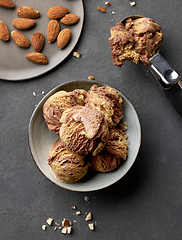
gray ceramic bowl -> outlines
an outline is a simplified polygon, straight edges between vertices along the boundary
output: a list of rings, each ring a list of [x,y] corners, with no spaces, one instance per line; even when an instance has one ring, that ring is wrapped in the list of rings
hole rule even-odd
[[[30,119],[28,133],[29,131],[29,142],[30,150],[34,160],[35,164],[45,177],[55,184],[61,187],[69,190],[83,192],[87,192],[102,189],[109,186],[113,184],[122,178],[129,170],[132,166],[137,156],[140,147],[141,141],[141,129],[139,119],[135,110],[133,106],[127,98],[121,93],[120,94],[123,100],[123,114],[124,116],[123,121],[127,121],[128,127],[127,134],[128,132],[128,141],[129,145],[128,154],[127,160],[116,170],[111,172],[105,173],[89,173],[80,181],[76,183],[72,184],[66,184],[57,180],[50,169],[47,162],[49,151],[50,146],[55,142],[58,137],[56,134],[48,130],[47,126],[43,117],[42,109],[45,102],[51,95],[60,90],[71,91],[75,89],[81,88],[87,90],[89,90],[92,85],[95,84],[99,87],[106,84],[93,81],[79,81],[75,80],[75,81],[68,82],[60,85],[50,91],[39,103],[35,109]]]

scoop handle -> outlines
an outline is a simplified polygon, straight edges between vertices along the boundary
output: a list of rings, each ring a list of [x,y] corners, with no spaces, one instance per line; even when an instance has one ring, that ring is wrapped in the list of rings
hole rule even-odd
[[[150,60],[152,64],[151,63],[150,70],[154,75],[161,83],[164,87],[169,87],[175,84],[179,81],[180,77],[179,73],[173,69],[170,65],[160,53],[156,53]]]

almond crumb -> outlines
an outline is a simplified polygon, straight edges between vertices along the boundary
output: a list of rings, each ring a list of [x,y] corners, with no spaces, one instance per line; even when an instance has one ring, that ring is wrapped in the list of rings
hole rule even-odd
[[[70,208],[72,209],[76,209],[76,206],[74,205]]]
[[[61,232],[62,233],[66,235],[67,233],[67,229],[68,228],[64,227]]]
[[[136,4],[136,2],[134,1],[130,3],[131,6],[135,6]]]
[[[107,2],[105,2],[105,5],[110,6],[111,6],[111,3]]]
[[[72,221],[69,221],[69,224],[70,226],[73,225]]]
[[[47,227],[47,225],[42,225],[42,230],[44,230],[45,231]]]
[[[92,214],[93,213],[89,212],[86,217],[85,220],[88,221],[92,219]]]
[[[68,220],[64,219],[62,222],[62,226],[64,227],[68,227],[69,225],[69,224]]]
[[[95,80],[95,77],[93,76],[89,76],[88,79],[93,80]]]
[[[78,211],[77,210],[76,215],[81,215],[81,213],[82,212]]]
[[[87,196],[85,196],[84,199],[87,203],[89,201],[89,197]]]
[[[46,222],[51,226],[53,221],[53,219],[49,217]]]
[[[72,233],[72,227],[70,226],[68,227],[67,228],[67,233],[70,234]]]
[[[96,8],[102,12],[106,12],[106,9],[104,7],[98,6],[100,7]]]
[[[81,53],[77,52],[73,52],[73,56],[77,58],[80,58],[81,57]]]
[[[37,93],[33,92],[33,95],[36,96],[36,94]]]
[[[94,225],[95,224],[91,223],[89,224],[88,225],[89,229],[93,231],[94,229]]]

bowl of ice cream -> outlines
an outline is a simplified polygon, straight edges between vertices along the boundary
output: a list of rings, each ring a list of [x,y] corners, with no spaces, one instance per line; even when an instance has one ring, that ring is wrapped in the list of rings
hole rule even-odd
[[[57,86],[44,96],[34,110],[30,119],[28,131],[28,137],[30,150],[34,161],[41,173],[49,180],[58,186],[72,191],[87,192],[102,189],[111,185],[118,181],[129,171],[136,159],[141,143],[141,128],[138,116],[133,106],[126,96],[114,88],[100,82],[85,80],[74,80]],[[117,126],[128,126],[122,129]]]

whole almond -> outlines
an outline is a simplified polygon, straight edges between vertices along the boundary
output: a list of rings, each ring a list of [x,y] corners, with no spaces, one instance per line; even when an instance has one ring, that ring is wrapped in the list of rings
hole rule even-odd
[[[70,29],[63,29],[59,34],[57,38],[57,44],[59,49],[61,49],[65,47],[69,41],[71,37],[71,33]]]
[[[68,9],[62,6],[56,6],[52,7],[48,10],[47,15],[50,19],[59,19],[66,15],[69,11]]]
[[[59,21],[62,23],[66,25],[72,25],[77,23],[78,21],[79,23],[79,16],[76,14],[67,14]]]
[[[29,29],[35,26],[36,22],[35,20],[26,18],[17,18],[15,19],[14,19],[12,23],[14,27],[20,30],[24,30]]]
[[[26,58],[32,62],[38,64],[43,64],[41,65],[48,64],[48,59],[44,54],[35,52],[30,53],[26,54]]]
[[[23,6],[17,9],[17,15],[22,18],[30,18],[32,19],[41,17],[40,16],[40,12],[28,6]]]
[[[1,21],[0,22],[0,39],[3,41],[8,41],[10,37],[9,31],[6,25]]]
[[[9,8],[9,9],[14,8],[15,8],[15,4],[10,0],[0,0],[0,7]]]
[[[41,52],[42,49],[44,45],[45,40],[43,34],[39,32],[35,32],[32,36],[31,41],[33,47],[36,52]]]
[[[30,46],[30,42],[28,38],[23,34],[17,31],[12,31],[11,33],[11,37],[12,37],[17,46],[24,48],[28,48]]]
[[[47,27],[47,39],[49,43],[53,43],[56,39],[60,31],[60,26],[58,21],[56,20],[50,20],[50,21]]]

